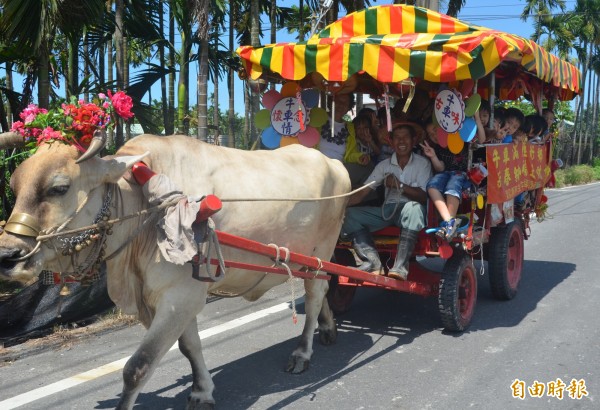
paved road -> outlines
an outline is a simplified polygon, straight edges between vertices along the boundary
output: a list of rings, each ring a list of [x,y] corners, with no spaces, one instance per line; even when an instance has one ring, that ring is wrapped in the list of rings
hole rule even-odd
[[[254,304],[239,300],[212,299],[198,319],[201,326],[206,359],[217,388],[215,396],[220,409],[519,409],[600,409],[600,295],[599,250],[600,184],[549,191],[551,220],[531,224],[532,236],[526,243],[524,273],[518,296],[510,302],[499,302],[492,299],[486,274],[479,277],[479,298],[474,319],[469,330],[461,334],[447,334],[440,328],[435,300],[374,289],[360,289],[350,312],[338,318],[339,336],[336,346],[324,347],[316,343],[310,371],[293,377],[282,370],[302,328],[292,324],[289,306],[289,288],[281,287]],[[134,327],[91,338],[68,347],[23,358],[0,368],[0,409],[114,409],[121,387],[120,368],[126,357],[132,354],[144,331],[138,325]],[[160,409],[183,408],[191,383],[189,367],[178,351],[173,349],[163,360],[160,367],[139,397],[136,409]],[[513,398],[511,385],[516,380],[531,388],[536,381],[547,389],[538,397]],[[556,388],[557,378],[569,386],[573,379],[581,399],[570,398],[566,388],[562,401],[556,397],[560,389],[548,394],[548,386]]]

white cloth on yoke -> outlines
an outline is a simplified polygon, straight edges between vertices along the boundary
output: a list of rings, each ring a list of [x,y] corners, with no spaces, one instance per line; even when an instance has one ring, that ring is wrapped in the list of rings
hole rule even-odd
[[[187,263],[197,254],[197,246],[194,240],[194,234],[192,226],[200,207],[200,199],[185,196],[166,175],[156,174],[143,187],[143,192],[151,206],[157,206],[165,202],[180,198],[179,202],[175,205],[166,209],[163,217],[157,223],[157,240],[159,248],[163,256],[168,261],[180,265]]]

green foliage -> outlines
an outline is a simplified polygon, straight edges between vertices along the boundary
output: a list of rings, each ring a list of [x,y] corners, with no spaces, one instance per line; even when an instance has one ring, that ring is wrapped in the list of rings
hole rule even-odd
[[[577,165],[561,170],[557,170],[555,174],[557,182],[557,187],[562,187],[570,185],[577,185],[586,184],[600,179],[600,168],[594,168],[588,165]]]

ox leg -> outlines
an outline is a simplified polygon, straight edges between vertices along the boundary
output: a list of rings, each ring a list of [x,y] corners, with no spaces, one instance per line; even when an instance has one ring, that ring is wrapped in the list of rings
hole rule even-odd
[[[187,410],[209,410],[214,408],[215,401],[212,395],[214,388],[214,384],[203,357],[200,337],[199,337],[196,319],[194,318],[179,339],[179,348],[183,355],[190,361],[193,379],[192,390],[188,398]]]
[[[335,343],[337,339],[337,329],[335,321],[333,312],[329,306],[328,301],[326,296],[324,296],[321,310],[318,317],[318,321],[319,339],[322,345],[330,345]],[[327,290],[324,292],[327,293]]]
[[[298,346],[292,353],[285,370],[292,373],[300,373],[308,369],[313,350],[312,350],[314,331],[319,320],[319,331],[332,334],[336,332],[333,316],[329,307],[324,300],[328,288],[328,284],[325,280],[315,279],[307,279],[304,281],[305,287],[305,303],[306,319],[304,328]]]
[[[163,297],[162,307],[158,308],[155,316],[149,328],[138,349],[127,362],[123,371],[123,391],[117,409],[122,410],[131,410],[138,395],[145,384],[150,378],[161,360],[175,342],[181,337],[191,321],[195,319],[203,304],[195,306],[190,311],[189,304],[183,306],[173,301],[186,299],[186,291],[179,289],[179,297],[176,291],[171,295]]]

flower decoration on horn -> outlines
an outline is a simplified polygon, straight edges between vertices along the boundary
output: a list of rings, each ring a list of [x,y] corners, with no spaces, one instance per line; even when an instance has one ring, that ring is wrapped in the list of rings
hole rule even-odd
[[[319,142],[320,136],[318,129],[327,121],[327,113],[324,109],[317,107],[320,92],[316,89],[309,89],[301,90],[299,85],[295,82],[288,82],[282,86],[281,91],[271,90],[267,91],[262,97],[262,103],[265,109],[259,111],[255,118],[256,127],[263,129],[261,136],[262,142],[267,148],[272,149],[292,144],[301,144],[308,147],[313,147]]]
[[[113,128],[118,117],[128,120],[134,115],[131,111],[133,105],[132,100],[125,92],[121,91],[114,93],[108,90],[107,94],[100,93],[92,102],[86,102],[72,97],[70,101],[62,104],[59,108],[47,110],[31,104],[20,113],[21,121],[17,121],[12,125],[11,130],[20,134],[24,139],[27,146],[34,147],[46,142],[57,141],[76,146],[81,151],[85,151],[92,140],[95,130]]]

